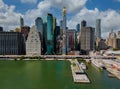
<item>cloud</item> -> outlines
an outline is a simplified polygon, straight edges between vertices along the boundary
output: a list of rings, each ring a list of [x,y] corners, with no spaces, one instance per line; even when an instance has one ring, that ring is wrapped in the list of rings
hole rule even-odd
[[[32,9],[27,11],[24,16],[25,20],[26,23],[31,26],[33,25],[36,18],[39,17],[44,17],[42,16],[46,15],[46,13],[50,11],[51,3],[49,1],[45,0],[45,1],[38,2],[40,3],[38,4],[36,9]],[[31,21],[30,22],[30,20],[31,20]]]
[[[115,0],[119,2],[120,2],[120,0]]]
[[[53,8],[58,8],[56,9],[62,10],[63,7],[66,6],[68,14],[69,13],[73,13],[79,11],[83,6],[84,8],[84,6],[87,1],[88,0],[63,0],[65,1],[61,0],[42,0],[44,1],[40,1],[38,4],[36,9],[33,9],[29,10],[26,12],[24,18],[25,16],[25,22],[29,24],[30,25],[32,25],[33,24],[35,19],[40,16],[42,17],[46,16],[46,14],[47,12],[51,12],[52,7]],[[32,21],[29,21],[30,20]]]
[[[52,6],[60,9],[64,7],[64,5],[67,9],[67,11],[71,13],[79,11],[83,6],[84,8],[85,3],[86,5],[87,0],[63,0],[65,1],[61,0],[48,0],[46,1],[50,1],[50,2]]]
[[[90,26],[91,26],[95,27],[96,19],[100,18],[101,20],[101,27],[102,33],[105,33],[103,34],[101,35],[106,38],[108,36],[108,32],[112,31],[111,30],[111,29],[115,29],[114,30],[116,33],[119,29],[120,31],[120,19],[119,21],[120,17],[120,13],[114,10],[108,9],[110,10],[103,11],[101,12],[96,8],[92,10],[88,10],[87,8],[83,8],[81,11],[71,18],[72,19],[68,21],[68,27],[73,28],[77,27],[76,26],[76,24],[81,23],[82,20],[86,20],[87,21],[87,25]]]
[[[21,15],[22,17],[22,14],[14,12],[15,6],[13,5],[9,6],[5,4],[2,0],[0,0],[0,25],[4,27],[5,30],[10,30],[15,28],[13,27],[18,27],[19,25],[19,19]]]
[[[35,3],[33,4],[37,3],[37,0],[21,0],[22,3],[30,3],[32,4]]]
[[[25,13],[24,15],[20,13],[16,13],[15,10],[16,7],[13,5],[9,6],[6,4],[1,0],[0,1],[0,25],[4,26],[5,28],[11,30],[9,29],[14,29],[14,28],[19,26],[19,20],[20,16],[23,16],[26,24],[30,26],[32,26],[33,25],[36,18],[39,17],[45,17],[47,12],[51,12],[51,9],[55,8],[56,9],[60,11],[62,10],[63,6],[66,6],[67,10],[67,13],[72,14],[71,18],[67,22],[68,27],[71,28],[75,28],[76,26],[76,24],[81,23],[82,20],[86,20],[87,22],[87,26],[90,26],[95,27],[95,25],[96,19],[100,18],[101,20],[101,24],[102,34],[103,32],[102,36],[106,38],[108,36],[108,32],[110,32],[113,28],[116,33],[119,29],[120,31],[120,12],[111,9],[104,11],[99,11],[99,9],[97,8],[93,8],[95,9],[90,10],[85,7],[87,0],[55,0],[44,0],[39,2],[36,9],[31,9],[26,12]],[[53,14],[56,13],[55,10]],[[56,18],[59,19],[63,19],[61,18]],[[28,1],[32,1],[34,0],[30,0]],[[60,16],[59,14],[58,16]]]

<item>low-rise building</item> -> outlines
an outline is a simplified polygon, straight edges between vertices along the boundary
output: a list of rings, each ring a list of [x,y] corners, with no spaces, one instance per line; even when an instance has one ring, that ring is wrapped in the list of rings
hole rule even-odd
[[[25,54],[25,41],[23,36],[22,33],[16,32],[0,32],[0,55],[20,55]]]

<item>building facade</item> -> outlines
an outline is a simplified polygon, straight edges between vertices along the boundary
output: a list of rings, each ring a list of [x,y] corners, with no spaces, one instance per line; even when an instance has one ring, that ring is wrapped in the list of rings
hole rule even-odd
[[[0,32],[2,32],[3,31],[3,27],[0,27]]]
[[[96,48],[94,49],[99,50],[106,50],[108,47],[106,43],[106,40],[104,39],[96,38],[96,46],[95,44]]]
[[[43,41],[44,43],[43,39],[44,41],[43,34],[44,36],[43,31],[43,27],[44,29],[43,25],[43,21],[41,17],[37,17],[35,20],[35,24],[40,34],[41,44],[41,50],[43,54],[44,48],[43,43],[44,45]]]
[[[48,55],[54,54],[54,44],[53,40],[54,42],[53,29],[53,15],[49,13],[47,15],[47,39],[45,40],[47,40],[46,44],[47,48],[46,53]]]
[[[26,43],[26,54],[29,55],[38,55],[36,56],[41,55],[41,43],[40,34],[36,26],[32,26],[32,28],[31,28],[29,33],[28,36]]]
[[[24,55],[25,53],[25,44],[24,35],[23,37],[22,33],[16,32],[0,32],[0,55]]]
[[[80,24],[77,24],[76,27],[77,32],[80,32]]]
[[[75,51],[76,49],[76,30],[74,29],[69,29],[71,30],[67,30],[68,38],[68,51]]]
[[[66,24],[67,26],[66,19],[66,10],[67,12],[66,7],[64,7],[62,11],[62,22],[63,32],[62,36],[63,40],[62,44],[63,43],[62,47],[63,45],[62,50],[62,54],[65,55],[66,55],[67,51],[67,31],[66,26],[67,28]]]
[[[120,49],[120,44],[119,31],[117,36],[116,33],[114,33],[113,31],[109,33],[109,36],[107,40],[107,45],[111,48]]]
[[[24,26],[24,20],[20,15],[20,28]]]
[[[26,40],[27,40],[28,34],[30,30],[30,27],[28,26],[22,26],[21,29],[21,33],[24,35],[25,39]]]
[[[86,27],[87,24],[85,20],[84,20],[82,21],[81,22],[81,29],[85,27]]]
[[[86,51],[88,54],[89,51],[94,50],[95,34],[94,36],[95,32],[95,29],[91,27],[83,27],[81,30],[80,41],[81,45],[80,49],[81,47],[81,50]]]
[[[101,19],[97,19],[96,22],[96,28],[95,32],[96,38],[101,38]]]

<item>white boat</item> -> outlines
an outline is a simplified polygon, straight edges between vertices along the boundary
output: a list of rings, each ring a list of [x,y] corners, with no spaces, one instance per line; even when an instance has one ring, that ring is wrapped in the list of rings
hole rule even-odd
[[[82,69],[86,69],[86,67],[85,63],[82,62],[81,65]]]

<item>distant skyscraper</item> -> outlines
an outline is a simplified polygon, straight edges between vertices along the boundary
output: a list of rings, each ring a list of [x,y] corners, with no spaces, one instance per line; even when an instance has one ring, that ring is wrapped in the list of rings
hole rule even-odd
[[[43,25],[43,30],[44,28],[43,32],[44,36],[43,34],[43,50],[42,54],[45,54],[47,49],[47,22],[44,22]]]
[[[60,44],[58,43],[57,43],[60,39],[59,40],[60,34],[60,26],[56,26],[56,28],[54,32],[54,50],[56,51],[53,51],[57,54],[58,53]]]
[[[28,36],[26,43],[26,54],[29,55],[41,55],[41,43],[40,34],[36,26],[32,26],[32,28],[31,28],[29,33]]]
[[[120,38],[120,31],[118,31],[118,35],[117,38]]]
[[[20,28],[24,26],[24,20],[20,15]]]
[[[53,17],[53,35],[56,27],[56,17]]]
[[[80,32],[80,24],[77,24],[76,27],[77,32]]]
[[[28,26],[24,26],[22,27],[21,28],[21,33],[24,35],[25,39],[26,40],[27,40],[28,34],[30,30],[30,27]]]
[[[62,54],[65,55],[66,55],[67,51],[67,35],[66,31],[67,33],[66,29],[67,25],[66,27],[66,10],[67,12],[66,7],[64,7],[62,13],[62,19],[63,23],[62,21],[63,33],[63,43]]]
[[[82,21],[81,22],[81,29],[84,27],[86,27],[86,21],[84,20]]]
[[[54,41],[53,30],[53,18],[52,14],[48,13],[47,16],[47,49],[46,54],[47,54],[49,55],[54,54],[54,44],[53,39]]]
[[[37,17],[35,21],[35,26],[36,24],[37,28],[41,35],[43,35],[43,21],[41,17]]]
[[[112,48],[115,48],[120,49],[120,38],[117,38],[116,32],[115,34],[112,30],[109,34],[109,36],[107,40],[107,45]]]
[[[37,28],[41,35],[40,34],[41,42],[41,50],[43,54],[43,34],[44,36],[43,31],[43,21],[41,17],[37,17],[35,21],[35,24]]]
[[[92,51],[90,50],[94,50],[94,45],[95,39],[94,41],[94,36],[95,32],[94,34],[95,30],[95,29],[91,27],[85,27],[81,29],[81,33],[80,37],[81,41],[80,39],[81,43],[81,50],[83,50],[87,52]]]
[[[0,32],[2,32],[3,31],[3,27],[0,27]]]
[[[96,22],[96,38],[101,38],[101,19],[97,19]]]
[[[68,51],[74,51],[76,48],[76,30],[74,29],[69,29],[68,31],[67,29],[68,39]]]
[[[60,24],[60,35],[64,34],[63,33],[63,21],[61,19]]]

